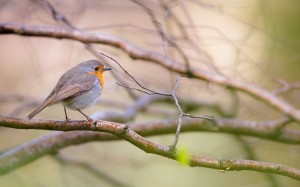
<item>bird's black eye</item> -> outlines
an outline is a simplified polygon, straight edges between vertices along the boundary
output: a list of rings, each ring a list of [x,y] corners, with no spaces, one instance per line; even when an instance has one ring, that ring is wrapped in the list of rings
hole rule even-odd
[[[95,70],[98,71],[99,69],[99,67],[95,67]]]

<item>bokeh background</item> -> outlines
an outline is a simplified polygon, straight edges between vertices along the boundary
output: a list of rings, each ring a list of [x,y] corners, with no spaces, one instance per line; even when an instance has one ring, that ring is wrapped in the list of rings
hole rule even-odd
[[[191,0],[189,1],[170,1],[172,13],[177,15],[182,21],[185,27],[201,50],[197,55],[186,42],[180,44],[189,55],[192,65],[209,69],[205,64],[205,59],[213,63],[223,74],[249,82],[271,90],[279,87],[278,80],[297,82],[300,78],[299,70],[300,28],[300,2],[292,0],[283,1],[277,0]],[[82,61],[95,58],[80,42],[48,38],[24,37],[13,35],[0,35],[0,114],[18,117],[24,117],[34,109],[52,90],[60,76],[68,69]],[[125,141],[116,141],[112,142],[96,142],[68,147],[60,151],[59,155],[72,160],[81,161],[94,166],[105,175],[110,176],[132,186],[170,186],[174,187],[187,186],[227,186],[236,187],[240,186],[259,187],[272,186],[268,178],[263,174],[249,171],[225,172],[202,168],[192,168],[181,165],[171,160],[154,155],[147,154]],[[162,41],[149,18],[141,8],[128,0],[86,0],[51,0],[50,2],[78,28],[85,30],[110,34],[124,38],[140,47],[158,52],[163,53]],[[85,186],[115,186],[104,176],[100,176],[77,165],[65,164],[50,155],[0,177],[0,186],[18,187],[49,186],[63,187],[68,186],[76,187]],[[228,159],[246,159],[247,154],[241,141],[233,135],[200,132],[181,134],[179,145],[193,154]],[[94,45],[100,50],[106,51],[113,56],[138,80],[150,88],[161,91],[171,91],[177,76],[157,65],[141,61],[134,61],[121,51],[104,45]],[[54,21],[49,10],[36,1],[24,0],[14,1],[0,0],[0,22],[9,22],[33,25],[63,25]],[[278,143],[254,138],[242,137],[260,160],[284,164],[299,168],[299,146]],[[222,88],[202,82],[182,79],[178,94],[182,97],[186,97],[220,103],[222,107],[230,109],[229,92]],[[124,89],[116,84],[111,74],[107,72],[106,77],[105,90],[102,94],[100,103],[84,111],[90,115],[100,111],[122,111],[133,102]],[[275,119],[281,115],[246,95],[240,93],[241,101],[238,110],[238,117],[242,119],[257,120]],[[4,151],[51,132],[38,130],[23,130],[0,128],[0,152]],[[158,104],[150,107],[155,111],[160,111],[162,115],[153,115],[139,114],[135,120],[140,121],[174,117],[179,114],[175,106]],[[166,19],[166,13],[158,7],[159,0],[149,0],[144,3],[153,9],[159,21],[165,23],[166,30],[175,34],[180,32]],[[64,119],[63,106],[55,105],[44,110],[36,117],[50,119]],[[285,177],[275,176],[278,186],[299,186],[299,182]],[[296,90],[281,96],[298,107],[300,106],[299,94]],[[149,140],[167,145],[172,142],[173,135],[150,137]],[[112,64],[113,70],[130,83],[130,79],[116,66]],[[213,115],[213,111],[203,108],[196,114]],[[69,111],[71,119],[83,119],[81,115],[75,112]]]

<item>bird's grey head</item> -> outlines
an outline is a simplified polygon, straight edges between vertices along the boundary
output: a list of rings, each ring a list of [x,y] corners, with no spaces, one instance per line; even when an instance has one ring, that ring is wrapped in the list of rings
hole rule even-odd
[[[98,66],[103,66],[103,65],[100,61],[96,60],[89,60],[84,62],[83,62],[77,65],[78,66],[83,70],[86,72],[91,72],[95,70],[95,68],[100,67]]]
[[[77,65],[78,66],[82,69],[81,70],[85,71],[86,72],[90,72],[94,71],[103,72],[109,70],[110,70],[112,69],[108,67],[104,67],[104,66],[100,61],[96,60],[89,60],[84,62],[83,62]]]

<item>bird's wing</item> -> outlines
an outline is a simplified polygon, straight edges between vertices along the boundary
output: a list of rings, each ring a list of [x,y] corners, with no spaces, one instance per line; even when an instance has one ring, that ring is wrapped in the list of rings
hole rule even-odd
[[[85,75],[79,77],[75,77],[66,82],[62,87],[56,90],[55,90],[53,104],[57,103],[65,99],[77,96],[78,95],[91,89],[94,85],[99,84],[100,84],[98,78],[95,76],[89,74],[85,74]]]
[[[61,82],[57,83],[61,85],[57,85],[52,91],[42,104],[42,105],[38,107],[38,108],[28,115],[29,120],[30,119],[36,115],[45,108],[52,105],[57,103],[65,99],[79,95],[84,92],[89,90],[96,84],[100,84],[98,78],[95,76],[88,74],[83,74],[85,75],[69,78],[71,79],[65,80],[63,84]]]

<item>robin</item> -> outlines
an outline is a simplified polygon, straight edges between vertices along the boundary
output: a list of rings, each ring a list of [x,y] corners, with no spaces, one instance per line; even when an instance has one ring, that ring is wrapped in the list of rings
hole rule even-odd
[[[45,108],[52,105],[60,102],[63,103],[66,120],[69,120],[68,115],[67,117],[66,107],[73,110],[76,110],[86,117],[88,121],[90,118],[85,114],[81,110],[86,108],[92,105],[96,102],[100,95],[103,89],[104,83],[104,78],[103,73],[108,70],[111,70],[111,68],[105,67],[100,61],[96,60],[91,60],[80,63],[62,75],[58,81],[56,86],[42,104],[38,108],[28,115],[28,118],[31,119]]]

